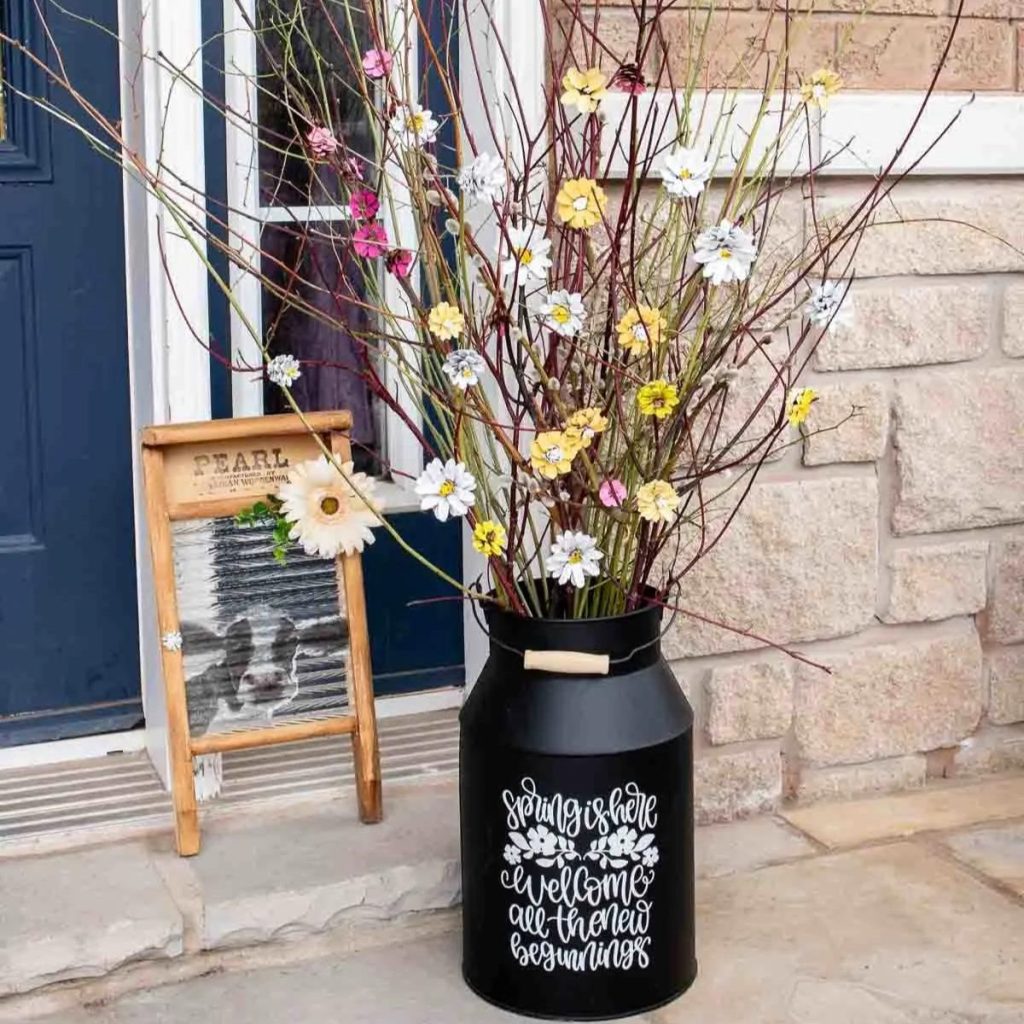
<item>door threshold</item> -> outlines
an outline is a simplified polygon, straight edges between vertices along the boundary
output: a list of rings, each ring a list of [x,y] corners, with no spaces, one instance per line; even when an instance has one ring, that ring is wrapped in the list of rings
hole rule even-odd
[[[145,749],[145,728],[129,730],[8,747],[0,747],[0,772],[14,769],[35,767],[74,761],[99,758],[109,755],[135,753]]]

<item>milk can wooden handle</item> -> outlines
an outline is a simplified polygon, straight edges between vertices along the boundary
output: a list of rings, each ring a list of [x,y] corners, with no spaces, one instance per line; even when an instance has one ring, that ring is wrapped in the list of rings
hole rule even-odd
[[[570,651],[546,650],[542,651],[526,650],[524,654],[524,668],[528,670],[536,670],[556,673],[594,675],[608,675],[610,662],[609,656]]]

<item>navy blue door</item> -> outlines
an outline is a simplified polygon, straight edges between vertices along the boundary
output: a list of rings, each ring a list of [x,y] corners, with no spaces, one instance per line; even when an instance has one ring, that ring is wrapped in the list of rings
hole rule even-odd
[[[0,154],[0,342],[5,390],[0,416],[0,746],[126,728],[141,721],[135,582],[121,178],[117,167],[97,155],[73,132],[6,90]],[[119,116],[117,0],[71,0],[61,5],[109,29],[109,33],[50,7],[49,23],[72,78],[109,117]],[[4,28],[40,53],[44,44],[34,0],[1,0]],[[3,54],[5,78],[16,88],[40,94],[47,86],[24,57],[11,49]]]

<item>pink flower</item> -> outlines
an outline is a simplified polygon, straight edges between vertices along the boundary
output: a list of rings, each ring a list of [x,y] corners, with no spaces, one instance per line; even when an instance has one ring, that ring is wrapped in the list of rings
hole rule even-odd
[[[307,135],[307,142],[314,157],[319,160],[327,160],[337,151],[339,144],[338,140],[330,130],[323,126],[314,126]]]
[[[599,490],[599,497],[601,504],[607,507],[621,507],[626,497],[627,493],[626,488],[620,480],[616,479],[608,479],[601,484]]]
[[[363,181],[363,168],[362,163],[356,156],[346,156],[340,162],[340,169],[343,176],[358,181]]]
[[[360,189],[352,193],[349,203],[349,209],[352,216],[355,220],[372,220],[376,215],[380,207],[379,199],[374,192],[368,189]]]
[[[393,64],[393,56],[388,52],[383,50],[371,49],[364,54],[362,65],[365,73],[370,79],[380,79],[390,74]]]
[[[388,247],[388,240],[387,233],[383,225],[378,222],[371,222],[358,227],[353,235],[353,243],[356,253],[360,256],[366,258],[375,258],[384,254]]]
[[[387,255],[385,263],[387,270],[400,278],[404,278],[408,276],[415,259],[415,255],[411,250],[396,249],[390,251]]]

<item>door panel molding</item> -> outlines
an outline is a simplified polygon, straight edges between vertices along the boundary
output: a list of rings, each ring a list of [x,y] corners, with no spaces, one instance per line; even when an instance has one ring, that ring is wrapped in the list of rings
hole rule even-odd
[[[0,514],[0,553],[38,549],[44,544],[38,396],[39,380],[34,305],[32,251],[30,245],[0,245],[0,306],[4,319],[6,362],[5,375],[12,384],[0,416],[0,428],[5,437],[6,456],[0,471],[0,491],[4,496]]]
[[[51,143],[52,118],[38,103],[25,99],[25,95],[49,99],[49,88],[44,71],[23,52],[5,46],[3,55],[5,75],[14,90],[6,96],[7,110],[7,137],[0,141],[0,183],[28,183],[52,181]],[[36,8],[37,1],[46,15],[49,6],[44,0],[0,0],[5,14],[8,34],[23,41],[33,54],[41,54],[47,52],[42,26]]]

